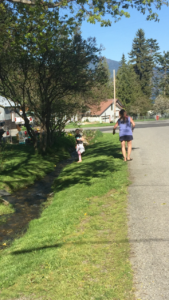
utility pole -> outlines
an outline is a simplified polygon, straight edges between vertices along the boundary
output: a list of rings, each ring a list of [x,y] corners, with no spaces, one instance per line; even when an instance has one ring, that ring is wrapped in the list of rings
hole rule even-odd
[[[114,86],[114,123],[116,120],[116,91],[115,78],[115,70],[113,70]]]

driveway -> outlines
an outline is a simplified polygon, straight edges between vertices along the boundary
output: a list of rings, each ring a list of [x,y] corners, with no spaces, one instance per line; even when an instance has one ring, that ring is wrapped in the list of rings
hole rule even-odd
[[[136,292],[136,299],[147,300],[162,300],[164,299],[169,300],[169,126],[158,127],[138,128],[134,133],[133,150],[132,155],[133,161],[129,162],[130,175],[132,183],[129,189],[129,204],[128,208],[129,224],[129,237],[132,249],[131,254],[131,262],[133,267]]]

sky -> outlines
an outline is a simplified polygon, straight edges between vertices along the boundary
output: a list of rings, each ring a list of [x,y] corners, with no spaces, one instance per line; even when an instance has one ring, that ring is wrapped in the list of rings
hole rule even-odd
[[[89,37],[95,37],[98,45],[102,44],[105,49],[102,53],[102,55],[109,59],[120,61],[123,53],[124,53],[128,61],[128,54],[131,50],[132,46],[132,42],[135,36],[138,29],[144,29],[146,39],[151,38],[156,39],[159,44],[161,52],[165,51],[169,51],[169,7],[163,5],[163,8],[157,12],[159,16],[160,22],[150,21],[146,21],[146,15],[141,14],[137,10],[133,9],[130,10],[131,17],[129,19],[124,17],[115,24],[112,18],[112,23],[111,27],[102,27],[98,24],[100,23],[92,24],[86,22],[88,21],[84,21],[81,28],[82,36],[85,39]]]

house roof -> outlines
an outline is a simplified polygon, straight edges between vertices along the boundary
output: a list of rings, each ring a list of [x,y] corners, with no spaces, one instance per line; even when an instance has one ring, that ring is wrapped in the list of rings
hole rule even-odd
[[[102,101],[99,105],[88,105],[88,106],[90,110],[91,116],[99,116],[107,110],[110,106],[111,105],[114,103],[114,99],[107,99],[106,101]],[[121,109],[123,108],[122,105],[118,99],[116,99],[116,103],[117,107]]]
[[[4,108],[7,107],[12,107],[10,106],[15,107],[15,103],[13,101],[9,100],[4,97],[0,96],[0,106]]]

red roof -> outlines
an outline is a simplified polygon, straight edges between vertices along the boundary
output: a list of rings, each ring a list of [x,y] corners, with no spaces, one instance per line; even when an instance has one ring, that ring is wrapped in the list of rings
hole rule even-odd
[[[91,116],[99,116],[106,110],[114,103],[114,99],[109,99],[105,101],[103,101],[98,105],[88,105],[89,109],[90,107],[90,112]],[[123,108],[121,104],[118,99],[116,99],[116,103],[117,107],[119,107],[121,109]]]

